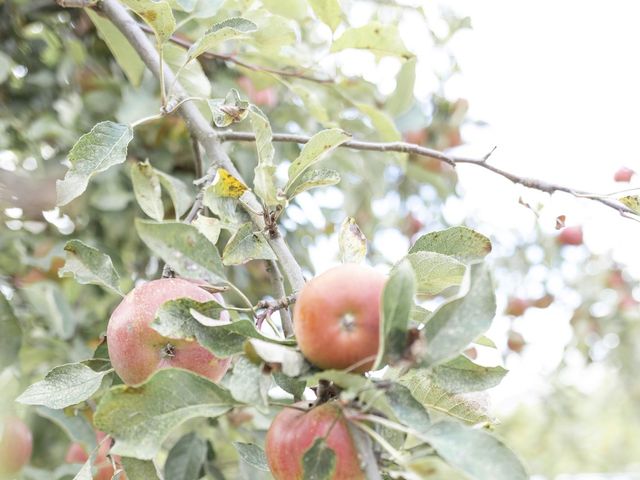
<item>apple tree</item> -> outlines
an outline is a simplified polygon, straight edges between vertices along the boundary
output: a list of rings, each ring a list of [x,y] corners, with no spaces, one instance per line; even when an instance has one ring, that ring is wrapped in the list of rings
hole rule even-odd
[[[446,10],[411,9],[356,0],[61,0],[58,4],[17,0],[4,3],[2,26],[10,35],[0,59],[0,79],[9,114],[2,114],[2,200],[7,230],[1,237],[0,347],[3,425],[29,417],[34,440],[25,432],[23,445],[2,439],[1,448],[35,451],[5,473],[31,479],[268,479],[525,479],[528,473],[518,456],[492,431],[496,422],[479,393],[500,383],[507,370],[474,362],[474,345],[496,348],[485,335],[497,310],[489,256],[493,248],[489,233],[445,222],[441,203],[455,192],[457,163],[474,164],[514,182],[551,193],[568,188],[521,178],[491,166],[488,158],[460,158],[443,152],[461,143],[459,128],[466,115],[467,101],[445,97],[441,87],[458,70],[446,43],[469,23]],[[406,46],[404,28],[417,22],[429,32],[432,52],[447,60],[432,77],[438,86],[427,102],[413,95],[419,58]],[[359,63],[395,68],[395,89],[389,94],[357,72]],[[628,216],[637,212],[637,197],[600,201]]]

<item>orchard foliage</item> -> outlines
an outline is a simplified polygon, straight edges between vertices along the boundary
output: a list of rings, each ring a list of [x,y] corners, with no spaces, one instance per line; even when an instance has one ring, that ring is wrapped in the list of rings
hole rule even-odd
[[[1,236],[0,352],[2,409],[32,416],[35,458],[21,475],[30,479],[92,478],[104,464],[106,444],[116,477],[131,479],[271,478],[264,439],[275,416],[290,404],[341,412],[339,430],[349,437],[363,478],[518,480],[528,477],[520,460],[492,431],[495,423],[478,393],[497,385],[507,372],[501,367],[481,366],[473,361],[473,347],[497,348],[485,335],[496,313],[495,289],[486,256],[493,250],[489,237],[464,226],[448,226],[439,209],[455,187],[456,173],[445,163],[401,153],[350,150],[343,145],[351,139],[392,142],[403,139],[442,149],[458,145],[467,102],[445,99],[441,86],[458,70],[446,43],[469,22],[446,11],[428,12],[447,28],[430,29],[434,53],[448,59],[432,77],[439,86],[426,104],[413,97],[417,61],[397,25],[409,15],[429,29],[425,11],[382,7],[355,21],[362,1],[312,0],[122,0],[109,2],[126,8],[155,46],[164,67],[177,75],[177,82],[158,81],[132,44],[97,4],[76,11],[23,1],[6,2],[1,27],[11,34],[0,57],[2,93],[11,113],[0,118],[2,200],[9,230]],[[378,346],[371,373],[318,368],[303,356],[287,323],[300,288],[272,240],[283,238],[308,281],[318,265],[337,262],[373,264],[388,275],[379,300]],[[230,369],[218,384],[190,370],[163,366],[138,386],[125,385],[108,357],[119,345],[107,345],[104,335],[109,317],[127,291],[163,275],[196,280],[209,292],[202,298],[172,298],[151,313],[154,336],[183,344],[195,341],[213,355],[231,361]],[[342,454],[328,431],[298,448],[297,478],[334,479]],[[233,168],[222,168],[178,114],[183,106],[194,106],[216,132],[250,132],[256,141],[224,143]],[[349,73],[352,59],[397,66],[396,89],[386,96],[371,82]],[[311,136],[306,145],[274,142],[274,132]],[[64,463],[66,445],[72,443],[81,454]],[[319,346],[330,353],[335,347],[329,337]],[[397,241],[390,252],[385,237]]]

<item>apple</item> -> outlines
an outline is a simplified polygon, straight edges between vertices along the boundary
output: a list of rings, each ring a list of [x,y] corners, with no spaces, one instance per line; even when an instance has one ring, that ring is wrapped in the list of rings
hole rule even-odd
[[[278,104],[278,97],[277,92],[274,87],[270,87],[260,90],[256,90],[255,86],[250,78],[242,75],[238,80],[239,85],[246,93],[251,103],[260,106],[267,106],[272,108]]]
[[[518,332],[511,330],[508,333],[507,345],[510,350],[517,353],[521,352],[526,344],[524,337]]]
[[[98,431],[96,434],[96,439],[99,445],[98,451],[93,463],[96,472],[92,479],[96,480],[111,480],[115,472],[113,467],[113,463],[108,456],[112,443],[108,440],[105,441],[106,433]],[[83,464],[88,460],[89,455],[85,449],[80,443],[75,442],[70,445],[65,457],[65,462],[70,463],[79,463]],[[114,461],[117,467],[120,468],[119,464],[120,460],[118,456],[114,456]],[[127,476],[123,474],[118,478],[121,480],[126,480]]]
[[[356,264],[345,264],[329,270],[309,281],[299,293],[294,310],[294,328],[298,345],[303,354],[310,362],[323,369],[348,369],[355,372],[365,372],[372,368],[378,350],[381,294],[386,280],[384,275],[370,267]]]
[[[566,227],[560,231],[559,235],[556,237],[557,241],[560,245],[570,245],[575,246],[582,245],[583,241],[583,234],[581,226],[569,226],[571,227]]]
[[[428,131],[425,127],[421,129],[408,131],[403,134],[403,138],[405,142],[413,144],[422,145],[426,145],[428,138]]]
[[[527,309],[531,306],[529,301],[525,299],[517,297],[513,297],[508,300],[508,303],[505,312],[508,315],[516,316],[520,316],[524,314]]]
[[[630,181],[632,176],[636,173],[632,170],[627,167],[621,167],[615,172],[614,177],[614,181],[619,182],[628,182]]]
[[[365,476],[361,468],[357,448],[349,430],[348,421],[343,410],[336,401],[331,401],[309,409],[307,402],[300,402],[285,408],[275,417],[267,433],[265,444],[265,452],[273,477],[277,480],[303,480],[303,458],[306,451],[312,447],[316,439],[324,438],[329,448],[333,450],[336,456],[335,471],[330,478],[336,480],[348,479],[353,480],[364,479]]]
[[[0,477],[9,476],[13,477],[13,475],[20,471],[29,461],[31,456],[33,445],[33,441],[31,432],[28,426],[22,421],[15,417],[6,417],[0,424]]]
[[[216,382],[222,378],[229,367],[231,359],[219,359],[194,340],[171,339],[163,336],[150,326],[154,319],[158,308],[167,301],[182,298],[188,298],[201,302],[213,300],[223,302],[219,294],[214,295],[206,291],[194,282],[178,278],[165,278],[144,283],[128,293],[112,314],[107,327],[107,340],[110,359],[115,371],[126,384],[135,386],[143,383],[159,368],[177,367],[193,371]],[[223,312],[220,320],[229,320],[228,312]]]

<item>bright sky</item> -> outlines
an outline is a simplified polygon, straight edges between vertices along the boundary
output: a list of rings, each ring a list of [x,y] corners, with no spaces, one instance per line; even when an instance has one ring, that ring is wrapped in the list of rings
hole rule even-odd
[[[635,144],[640,126],[640,57],[637,50],[640,40],[637,20],[640,16],[640,3],[618,0],[604,2],[571,0],[557,1],[492,0],[488,1],[457,0],[450,3],[472,18],[473,29],[459,36],[454,43],[454,51],[464,73],[448,93],[469,99],[471,118],[485,121],[491,126],[482,130],[468,129],[463,133],[470,145],[464,148],[465,153],[481,155],[494,145],[499,146],[490,161],[495,165],[512,172],[594,192],[607,193],[629,187],[612,181],[613,173],[623,165],[640,172],[640,155]],[[639,224],[593,202],[557,194],[552,198],[512,185],[507,181],[468,165],[459,169],[464,194],[458,210],[471,213],[495,232],[515,227],[526,233],[533,227],[534,216],[517,202],[519,197],[532,204],[542,201],[546,206],[540,221],[546,231],[553,232],[556,215],[567,214],[567,224],[584,224],[586,244],[596,253],[613,249],[615,259],[628,266],[635,277],[640,277]],[[492,394],[498,410],[511,407],[531,393],[545,391],[545,377],[560,359],[564,345],[570,338],[567,313],[549,309],[528,314],[519,324],[530,346],[523,356],[510,358],[508,366],[512,372]],[[592,367],[587,375],[581,375],[579,366],[573,377],[586,392],[603,380],[605,372]],[[497,318],[492,331],[504,331],[506,323]],[[640,186],[640,179],[635,177],[632,186]]]

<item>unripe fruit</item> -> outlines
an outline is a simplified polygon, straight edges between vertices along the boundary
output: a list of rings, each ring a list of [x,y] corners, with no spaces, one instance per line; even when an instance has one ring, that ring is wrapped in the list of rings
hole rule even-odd
[[[301,291],[295,304],[294,317],[294,329],[299,348],[310,362],[323,369],[350,369],[356,372],[365,372],[372,368],[378,350],[381,294],[387,277],[370,267],[354,264],[346,264],[331,269],[308,282]]]
[[[331,480],[357,480],[366,478],[361,468],[356,446],[349,430],[348,421],[340,407],[336,402],[329,402],[306,411],[302,411],[307,407],[307,402],[300,402],[282,410],[274,419],[267,434],[265,444],[265,451],[272,475],[277,480],[303,480],[303,458],[306,451],[311,448],[317,438],[325,438],[328,447],[332,449],[336,457],[335,469]]]
[[[0,424],[0,477],[8,476],[12,476],[21,470],[29,461],[32,453],[33,441],[31,432],[27,425],[19,419],[15,417],[6,417]]]
[[[617,170],[614,176],[614,180],[617,182],[629,182],[634,174],[635,172],[632,170],[626,167],[621,167],[621,168]]]
[[[557,242],[561,245],[571,245],[575,246],[582,245],[583,241],[583,234],[581,226],[570,226],[572,227],[567,227],[562,230],[557,237]]]
[[[221,379],[229,368],[230,358],[219,359],[195,341],[171,339],[163,336],[150,326],[160,306],[167,301],[182,298],[187,298],[202,302],[213,300],[221,302],[221,298],[206,291],[193,282],[177,278],[166,278],[145,283],[128,293],[112,314],[107,329],[107,338],[110,360],[117,374],[129,385],[138,385],[144,382],[158,369],[170,367],[178,367],[195,372],[215,382]],[[228,320],[228,313],[224,311],[221,320]]]

